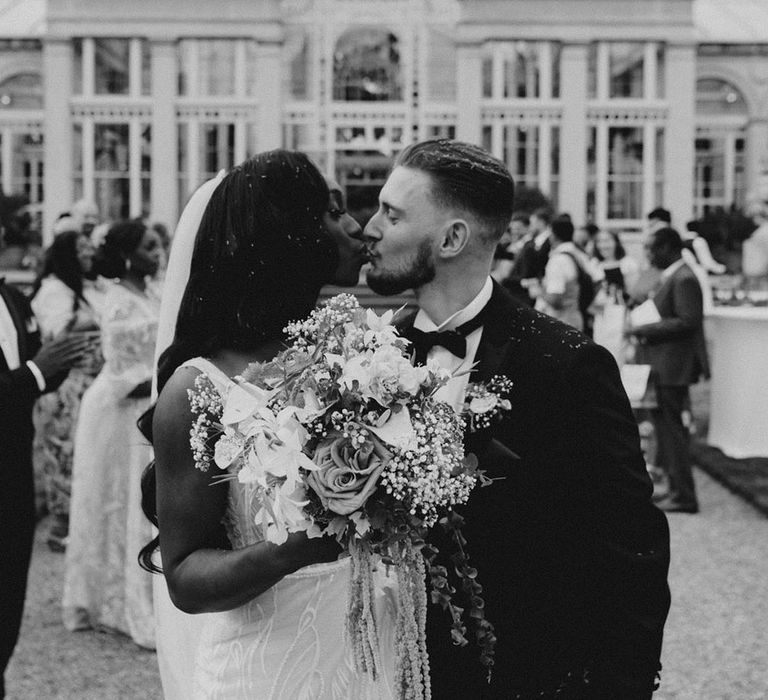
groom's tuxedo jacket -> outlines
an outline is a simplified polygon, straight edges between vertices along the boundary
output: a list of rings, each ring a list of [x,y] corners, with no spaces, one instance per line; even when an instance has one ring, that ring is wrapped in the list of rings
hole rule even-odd
[[[4,481],[0,493],[0,628],[0,689],[2,685],[2,674],[13,649],[17,637],[23,606],[28,564],[32,546],[35,521],[33,475],[31,455],[33,434],[32,409],[40,391],[34,376],[25,363],[35,355],[40,346],[40,336],[27,300],[21,292],[0,280],[0,303],[5,303],[16,329],[21,367],[11,370],[4,353],[0,350],[0,477]]]
[[[496,284],[484,313],[482,336],[471,381],[483,381],[499,373],[513,380],[512,409],[502,422],[469,437],[468,448],[480,458],[480,468],[497,481],[486,487],[477,486],[463,510],[468,555],[482,585],[487,619],[494,625],[498,639],[491,685],[487,683],[470,627],[469,645],[460,649],[451,644],[449,615],[430,603],[427,625],[433,695],[437,700],[485,698],[649,698],[659,663],[663,627],[670,603],[667,575],[669,560],[669,532],[665,516],[651,504],[652,489],[640,448],[637,428],[612,355],[575,330],[520,304]],[[520,458],[494,457],[491,440],[499,440]],[[433,540],[446,556],[453,551],[437,527]]]

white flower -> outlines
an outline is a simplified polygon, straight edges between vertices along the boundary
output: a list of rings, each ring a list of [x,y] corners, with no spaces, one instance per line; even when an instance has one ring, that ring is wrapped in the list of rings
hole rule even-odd
[[[214,461],[219,468],[223,470],[227,469],[242,453],[246,442],[230,428],[226,428],[224,434],[217,440],[214,450]]]
[[[226,426],[235,426],[243,422],[249,422],[260,408],[266,407],[269,399],[275,394],[275,390],[267,391],[245,382],[231,385],[228,391],[224,401],[221,423]]]
[[[499,399],[495,394],[490,393],[483,396],[474,397],[469,404],[469,408],[472,413],[479,414],[485,413],[491,411],[498,405]]]
[[[311,525],[303,509],[310,501],[305,500],[306,490],[301,486],[290,491],[284,488],[276,488],[272,494],[272,498],[265,497],[262,502],[262,507],[255,516],[256,524],[260,519],[263,531],[267,540],[276,544],[281,544],[285,542],[289,533],[304,531]]]
[[[399,336],[395,328],[391,323],[394,313],[391,309],[387,311],[380,317],[376,314],[374,310],[370,308],[366,310],[366,322],[368,329],[365,333],[363,342],[367,345],[374,345],[378,346],[387,345],[392,345]]]
[[[402,450],[406,450],[412,447],[417,442],[417,437],[411,421],[410,414],[407,407],[403,406],[398,412],[392,412],[386,422],[381,426],[369,426],[370,431],[386,444]]]

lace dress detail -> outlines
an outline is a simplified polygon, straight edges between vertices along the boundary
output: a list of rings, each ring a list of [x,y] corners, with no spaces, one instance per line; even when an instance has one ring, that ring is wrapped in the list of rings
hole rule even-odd
[[[228,700],[384,700],[393,697],[395,595],[382,570],[379,582],[377,620],[380,624],[383,677],[374,682],[357,672],[344,634],[350,569],[349,557],[338,561],[308,566],[286,577],[248,604],[227,612],[205,615],[195,657],[193,698]],[[258,507],[252,488],[233,479],[229,483],[228,506],[224,524],[233,548],[242,548],[262,541],[264,537],[254,517]],[[232,384],[231,380],[207,360],[197,358],[184,364],[202,371],[223,396]]]
[[[152,598],[152,575],[137,567],[136,556],[140,548],[152,538],[151,526],[140,509],[140,480],[142,472],[151,459],[151,449],[136,427],[136,421],[149,405],[149,398],[132,398],[128,396],[135,387],[151,379],[159,300],[153,297],[142,297],[119,285],[113,285],[105,300],[102,321],[102,343],[105,365],[83,397],[74,443],[72,494],[69,543],[67,547],[63,601],[64,625],[71,630],[89,627],[104,627],[130,635],[137,644],[149,648],[155,647],[155,631]]]

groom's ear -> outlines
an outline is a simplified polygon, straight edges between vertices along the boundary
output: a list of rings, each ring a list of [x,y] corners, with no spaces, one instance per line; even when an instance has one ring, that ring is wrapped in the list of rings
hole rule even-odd
[[[453,219],[446,223],[441,239],[439,250],[440,256],[444,258],[452,258],[458,255],[465,249],[469,242],[471,233],[469,225],[467,221],[463,219]]]

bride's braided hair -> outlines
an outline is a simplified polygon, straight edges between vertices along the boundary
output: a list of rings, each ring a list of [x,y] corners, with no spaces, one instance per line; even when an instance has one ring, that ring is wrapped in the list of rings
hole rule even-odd
[[[330,195],[325,179],[304,153],[276,150],[257,155],[230,171],[216,188],[206,208],[196,237],[189,278],[180,306],[173,342],[160,357],[157,370],[159,392],[182,362],[197,356],[209,357],[223,348],[248,351],[281,337],[287,322],[305,317],[314,306],[321,286],[330,279],[337,264],[338,253],[323,225],[323,215],[327,211]],[[147,518],[157,526],[154,464],[149,464],[142,478],[142,508]],[[139,554],[139,565],[150,571],[161,571],[151,559],[160,542],[156,537]],[[154,406],[139,419],[139,428],[151,443]]]

